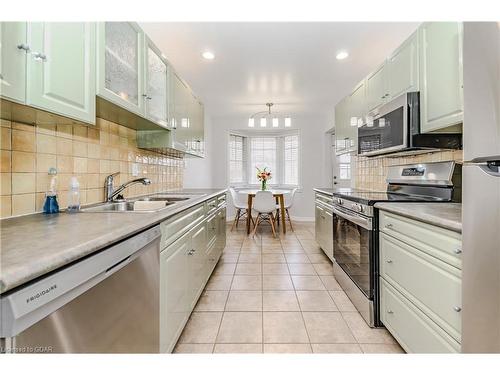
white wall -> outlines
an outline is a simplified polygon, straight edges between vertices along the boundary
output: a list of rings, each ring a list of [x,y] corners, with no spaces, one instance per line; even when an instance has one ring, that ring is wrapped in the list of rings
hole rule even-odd
[[[325,131],[328,127],[328,116],[314,115],[304,115],[299,117],[293,116],[293,129],[300,129],[301,181],[302,191],[297,194],[291,213],[292,217],[301,220],[314,220],[314,193],[313,188],[329,186],[329,176],[325,173],[328,167],[326,161],[328,154],[325,145]],[[248,129],[247,124],[248,118],[240,116],[230,117],[212,117],[210,139],[207,149],[211,165],[210,170],[212,177],[212,186],[216,188],[224,188],[228,186],[228,178],[227,157],[228,147],[227,143],[229,130],[238,129]],[[196,173],[206,174],[198,168],[207,168],[204,163],[192,163],[190,160],[185,172],[185,184],[197,182]],[[228,217],[232,217],[234,213],[233,207],[228,207]]]

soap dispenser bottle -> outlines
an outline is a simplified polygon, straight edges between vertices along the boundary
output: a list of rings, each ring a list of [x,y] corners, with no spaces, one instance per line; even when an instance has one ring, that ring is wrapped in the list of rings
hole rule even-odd
[[[71,179],[68,200],[68,207],[67,211],[70,213],[79,211],[80,209],[80,186],[77,177],[73,176]]]
[[[48,172],[50,178],[50,182],[49,187],[46,193],[46,197],[45,202],[43,208],[43,213],[48,214],[59,213],[59,206],[57,200],[57,172],[56,168],[50,168]]]

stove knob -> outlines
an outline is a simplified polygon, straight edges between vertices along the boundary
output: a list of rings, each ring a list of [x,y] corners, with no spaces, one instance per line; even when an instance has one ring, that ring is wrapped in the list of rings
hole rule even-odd
[[[343,205],[343,200],[341,198],[337,198],[337,202],[339,205]]]
[[[358,212],[363,212],[364,210],[363,206],[361,204],[357,204],[356,207]]]

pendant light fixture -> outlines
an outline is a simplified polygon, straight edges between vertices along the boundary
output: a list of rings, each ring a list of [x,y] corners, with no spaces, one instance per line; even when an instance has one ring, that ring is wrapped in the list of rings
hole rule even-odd
[[[261,128],[265,128],[269,125],[273,128],[279,128],[281,123],[280,119],[279,114],[275,112],[273,114],[270,109],[273,107],[274,103],[269,102],[265,104],[267,106],[267,110],[257,112],[250,116],[248,120],[248,127],[253,128],[255,127],[256,118]],[[288,117],[284,117],[284,127],[291,127],[291,117],[287,116]]]

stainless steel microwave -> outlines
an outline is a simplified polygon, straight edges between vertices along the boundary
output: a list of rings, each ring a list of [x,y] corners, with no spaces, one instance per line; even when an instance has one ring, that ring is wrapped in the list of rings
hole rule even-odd
[[[378,114],[372,118],[368,116],[363,126],[358,128],[358,155],[371,156],[390,153],[426,149],[430,150],[437,149],[458,149],[462,148],[462,138],[461,134],[449,133],[421,133],[420,126],[420,117],[419,92],[409,92],[398,97],[381,107]]]

